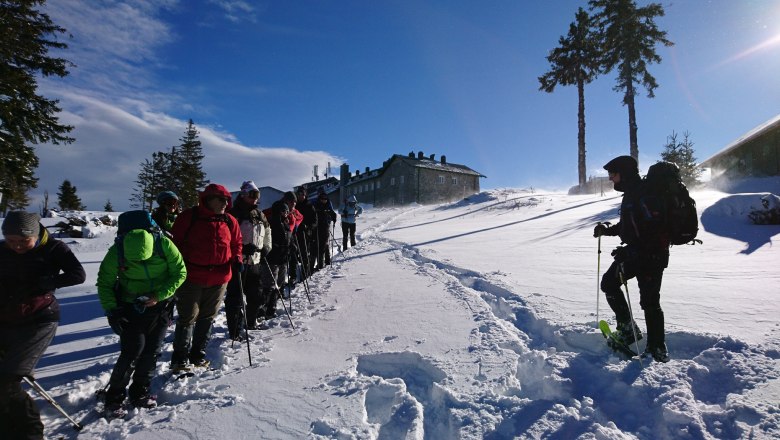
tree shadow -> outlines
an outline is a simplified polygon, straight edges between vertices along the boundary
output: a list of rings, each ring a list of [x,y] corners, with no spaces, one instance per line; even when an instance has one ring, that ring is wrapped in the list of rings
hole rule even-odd
[[[734,210],[744,206],[750,206],[749,200],[756,198],[755,194],[741,194],[724,197],[704,210],[701,215],[701,224],[703,229],[712,234],[736,240],[745,243],[745,248],[739,253],[750,254],[767,244],[772,244],[772,239],[775,235],[780,234],[780,226],[774,225],[755,225],[748,222],[746,214],[734,215]]]

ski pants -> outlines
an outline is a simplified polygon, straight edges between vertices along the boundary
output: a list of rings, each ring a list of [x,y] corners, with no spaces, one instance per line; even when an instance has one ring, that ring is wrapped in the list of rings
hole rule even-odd
[[[121,403],[125,397],[125,392],[132,376],[132,384],[129,390],[129,398],[134,399],[141,398],[148,394],[150,384],[155,372],[156,363],[161,352],[163,343],[170,320],[171,307],[173,307],[172,300],[157,303],[154,307],[138,308],[131,304],[125,304],[123,308],[124,316],[129,322],[123,326],[120,336],[120,355],[116,362],[109,381],[109,388],[106,395],[106,402],[112,402]]]
[[[316,268],[321,269],[329,265],[330,265],[330,229],[328,228],[326,229],[319,229],[317,236],[317,243]]]
[[[175,329],[173,345],[172,364],[183,363],[187,360],[194,362],[204,359],[206,354],[205,350],[210,338],[213,319],[217,314],[225,296],[227,283],[213,286],[201,286],[187,280],[179,288],[176,294],[177,300],[176,307],[179,314]]]
[[[254,328],[260,308],[265,305],[262,298],[263,284],[261,281],[261,272],[265,264],[262,260],[257,264],[251,264],[245,265],[244,273],[235,273],[228,284],[225,299],[225,310],[229,334],[231,338],[239,335],[244,328],[244,317],[243,313],[244,305],[244,298],[241,292],[243,286],[243,292],[246,297],[246,321],[250,328]]]
[[[286,282],[287,276],[287,264],[274,264],[264,264],[262,268],[261,274],[263,285],[263,297],[265,300],[264,314],[267,319],[273,318],[276,313],[276,306],[281,290]]]
[[[605,293],[608,304],[615,314],[618,323],[627,323],[631,320],[629,307],[623,292],[620,274],[622,270],[624,282],[636,277],[639,289],[640,305],[644,313],[647,329],[647,348],[653,348],[665,343],[664,322],[664,314],[660,304],[660,292],[665,262],[650,258],[644,259],[640,257],[623,263],[613,262],[609,268],[604,274],[601,281],[601,290]]]
[[[341,225],[343,236],[343,245],[342,249],[345,250],[347,249],[348,238],[351,245],[353,248],[356,244],[355,234],[356,232],[356,224],[352,223],[342,222]]]
[[[22,376],[31,376],[34,368],[48,347],[55,335],[57,327],[57,322],[46,322],[44,323],[33,323],[0,328],[0,430],[3,439],[43,439],[43,425],[41,421],[39,409],[32,397],[21,386]]]

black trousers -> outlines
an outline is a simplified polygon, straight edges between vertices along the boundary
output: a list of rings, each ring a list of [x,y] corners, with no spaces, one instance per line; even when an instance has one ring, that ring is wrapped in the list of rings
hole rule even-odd
[[[132,384],[129,390],[129,397],[134,400],[149,394],[149,387],[155,371],[156,363],[162,349],[163,342],[170,320],[172,303],[170,300],[159,303],[153,307],[143,308],[137,308],[132,305],[124,305],[125,316],[130,322],[123,327],[120,337],[120,353],[109,380],[109,388],[106,395],[106,402],[121,402],[125,397],[127,387],[132,377]]]
[[[623,292],[620,274],[622,270],[624,282],[636,277],[639,288],[640,305],[644,313],[647,326],[647,348],[653,348],[665,343],[664,322],[664,316],[660,303],[660,292],[665,265],[665,261],[663,261],[640,257],[623,263],[614,262],[604,274],[601,281],[601,289],[605,294],[608,303],[615,314],[618,323],[626,323],[630,321],[629,307]]]
[[[265,304],[262,297],[263,291],[263,286],[261,280],[261,270],[265,262],[261,260],[259,264],[251,264],[245,265],[245,269],[243,273],[235,273],[228,284],[225,299],[225,310],[229,334],[231,338],[241,334],[244,327],[243,311],[244,305],[244,296],[240,293],[243,285],[243,292],[246,297],[246,321],[250,328],[254,327],[261,308],[264,308]],[[242,285],[238,284],[240,278]]]
[[[353,248],[356,244],[355,234],[356,232],[356,224],[352,223],[342,222],[341,224],[343,236],[343,250],[347,250],[348,238],[349,236],[349,242]]]

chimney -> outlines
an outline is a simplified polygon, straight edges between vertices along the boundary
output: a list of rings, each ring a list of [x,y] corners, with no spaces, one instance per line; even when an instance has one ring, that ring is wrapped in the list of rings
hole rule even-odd
[[[370,169],[371,168],[367,167],[365,169],[365,173],[367,176],[370,172]]]
[[[421,150],[420,152],[419,150],[417,158],[419,159],[423,159],[424,158],[424,154]]]
[[[355,177],[359,177],[360,176],[360,172],[359,170],[355,170]]]
[[[414,156],[415,156],[413,151],[409,153],[408,157],[410,158],[414,158]]]
[[[429,159],[431,160],[435,160],[435,154],[430,154]]]
[[[446,164],[447,163],[446,161],[446,157],[447,156],[443,155],[441,157],[441,162],[442,164]]]
[[[341,165],[340,170],[340,178],[341,184],[343,184],[347,182],[350,177],[349,164],[345,163]]]

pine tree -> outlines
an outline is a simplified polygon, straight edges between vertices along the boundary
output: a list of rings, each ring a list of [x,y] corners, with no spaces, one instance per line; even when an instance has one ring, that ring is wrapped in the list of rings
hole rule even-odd
[[[659,63],[661,58],[656,51],[656,46],[659,42],[665,46],[673,46],[672,42],[666,38],[666,32],[659,30],[654,19],[665,15],[663,6],[655,2],[643,7],[637,7],[635,0],[589,0],[590,10],[596,12],[593,16],[597,40],[602,52],[601,63],[604,74],[617,68],[617,83],[613,90],[623,91],[623,104],[628,106],[630,147],[630,155],[638,161],[638,146],[635,101],[638,84],[647,90],[649,99],[654,97],[654,91],[658,86],[656,80],[647,69],[648,64]]]
[[[198,201],[198,191],[210,182],[205,179],[206,175],[202,168],[202,161],[204,157],[202,153],[201,143],[198,139],[198,132],[191,118],[186,129],[184,136],[180,139],[181,143],[178,150],[173,150],[172,154],[175,154],[175,159],[172,160],[174,172],[173,175],[176,183],[174,191],[179,196],[181,205],[187,207],[196,205]]]
[[[71,210],[78,211],[85,210],[86,206],[82,204],[81,200],[77,195],[77,187],[73,186],[69,180],[64,180],[60,186],[57,194],[58,198],[58,204],[61,210]]]
[[[106,203],[103,208],[103,211],[108,212],[113,212],[114,210],[114,209],[111,203],[110,199],[107,199]]]
[[[130,200],[133,207],[151,211],[157,194],[167,188],[170,180],[167,174],[170,167],[169,163],[169,156],[163,152],[156,152],[152,154],[152,160],[146,159],[141,164],[141,168],[136,181],[136,189]]]
[[[60,124],[56,115],[60,110],[57,100],[49,100],[37,93],[37,77],[42,76],[67,76],[69,63],[66,59],[47,56],[50,49],[66,49],[67,44],[56,41],[57,36],[66,32],[64,28],[54,24],[47,14],[42,13],[38,10],[46,0],[27,0],[23,1],[0,1],[0,212],[5,212],[9,209],[20,209],[29,205],[28,190],[37,186],[38,179],[33,176],[39,160],[30,144],[40,143],[67,144],[75,140],[67,136],[73,127]]]
[[[677,139],[677,133],[673,132],[667,137],[667,141],[661,154],[661,159],[678,165],[683,183],[689,187],[694,187],[702,182],[698,179],[701,175],[702,171],[696,162],[697,160],[694,155],[693,143],[690,139],[689,133],[687,131],[683,133],[683,139],[680,143]]]
[[[597,76],[599,68],[599,53],[591,34],[591,20],[586,11],[579,7],[575,17],[575,22],[571,23],[568,35],[559,39],[559,46],[549,52],[547,59],[550,64],[550,70],[538,79],[540,83],[540,89],[551,94],[557,85],[576,85],[578,93],[578,180],[580,189],[584,188],[587,182],[585,136],[585,104],[584,85],[589,83]]]

